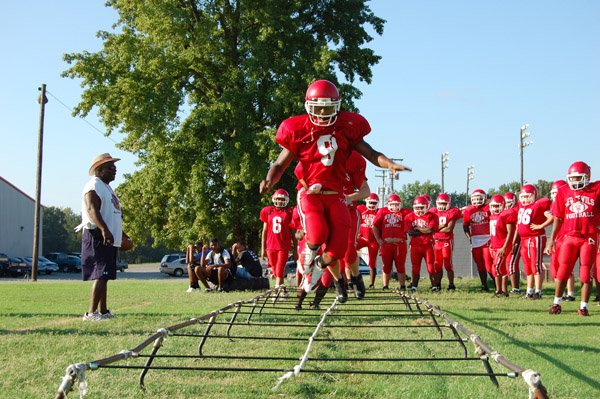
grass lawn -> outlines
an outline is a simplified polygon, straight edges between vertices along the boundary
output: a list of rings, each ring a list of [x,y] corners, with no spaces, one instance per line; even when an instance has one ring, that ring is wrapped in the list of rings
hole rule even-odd
[[[158,330],[207,313],[240,299],[249,299],[259,294],[254,292],[214,293],[186,293],[186,280],[117,280],[109,284],[109,308],[119,317],[105,322],[82,322],[81,317],[87,306],[91,284],[78,281],[0,282],[0,369],[0,397],[21,398],[53,397],[69,364],[101,359],[135,347]],[[405,394],[413,398],[526,398],[528,393],[526,383],[521,379],[498,377],[500,387],[496,388],[487,377],[373,375],[326,372],[334,369],[447,372],[485,372],[481,361],[455,363],[447,362],[307,362],[306,369],[323,369],[318,373],[304,373],[283,383],[277,391],[271,391],[283,371],[297,364],[298,360],[260,360],[249,362],[236,356],[300,357],[314,328],[275,326],[235,326],[232,335],[259,337],[301,337],[300,341],[277,341],[210,339],[204,349],[204,355],[229,354],[233,359],[155,359],[154,366],[177,365],[195,367],[253,367],[280,368],[281,372],[268,372],[151,370],[146,377],[146,394],[142,395],[138,382],[139,370],[101,368],[85,373],[90,390],[86,398],[187,398],[191,397],[248,398],[398,398]],[[542,301],[529,301],[517,296],[498,298],[476,291],[477,281],[465,279],[458,281],[458,292],[434,294],[424,291],[417,294],[440,308],[513,363],[539,372],[551,398],[600,398],[600,308],[596,302],[591,304],[589,318],[579,317],[576,312],[579,302],[564,303],[562,315],[548,315],[552,294],[551,286],[546,289]],[[457,345],[383,342],[342,342],[343,337],[367,339],[377,338],[438,337],[435,328],[418,328],[430,322],[426,317],[403,320],[404,328],[391,327],[399,323],[392,305],[380,307],[390,314],[356,319],[375,328],[325,328],[319,336],[328,340],[316,342],[310,356],[363,357],[431,357],[460,356],[462,352]],[[169,336],[158,354],[189,355],[196,354],[199,338]],[[288,322],[317,324],[319,313],[304,311],[287,317]],[[280,320],[284,316],[264,315],[252,321],[264,323]],[[206,326],[196,325],[178,332],[201,334]],[[115,365],[143,365],[145,358],[112,363]],[[350,301],[344,309],[363,308],[369,302]],[[224,334],[227,326],[216,324],[211,334]],[[508,372],[503,367],[492,362],[495,373]],[[472,343],[466,342],[470,357],[475,356]],[[68,397],[78,397],[76,386]],[[292,302],[277,306],[292,308]],[[228,320],[230,316],[223,314],[219,320]],[[141,353],[149,354],[151,346]]]

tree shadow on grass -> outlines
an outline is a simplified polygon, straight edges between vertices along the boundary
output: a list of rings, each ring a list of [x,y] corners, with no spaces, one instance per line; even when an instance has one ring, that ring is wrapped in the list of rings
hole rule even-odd
[[[484,323],[455,312],[445,312],[452,315],[459,319],[466,321],[474,325],[477,325],[493,332],[508,339],[518,346],[532,353],[537,356],[550,362],[565,373],[566,373],[586,384],[598,391],[600,391],[600,383],[596,380],[570,367],[566,364],[558,359],[545,353],[537,349],[531,345],[507,334],[503,331],[485,324]],[[563,345],[555,345],[541,344],[536,347],[544,347],[561,348],[576,351],[590,351],[596,353],[600,353],[600,349],[585,346]],[[546,325],[546,327],[556,327],[553,323],[551,326]],[[570,324],[570,328],[575,327],[574,325]]]

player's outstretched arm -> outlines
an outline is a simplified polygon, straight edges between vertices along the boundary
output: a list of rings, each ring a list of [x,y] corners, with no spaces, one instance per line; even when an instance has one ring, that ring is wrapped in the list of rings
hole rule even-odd
[[[356,150],[364,156],[366,160],[367,160],[376,166],[387,169],[391,172],[406,171],[412,171],[412,169],[406,166],[396,163],[391,160],[384,154],[380,152],[375,150],[366,142],[363,140],[355,146]]]
[[[290,164],[294,158],[294,155],[288,150],[284,148],[280,153],[277,159],[274,163],[270,168],[265,179],[261,181],[259,188],[260,194],[264,194],[272,190],[276,186],[284,172]]]

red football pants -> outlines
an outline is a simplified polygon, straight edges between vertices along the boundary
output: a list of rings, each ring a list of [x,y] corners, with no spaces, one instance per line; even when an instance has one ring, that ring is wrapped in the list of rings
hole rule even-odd
[[[407,252],[407,246],[406,242],[400,242],[396,243],[383,243],[381,246],[381,254],[383,265],[383,271],[386,275],[391,273],[393,264],[395,264],[397,273],[405,273],[405,267]]]
[[[453,239],[436,239],[434,243],[434,255],[435,269],[441,271],[443,266],[447,272],[453,271],[453,262],[452,258],[453,252],[453,247],[454,243]]]
[[[422,260],[425,259],[426,266],[428,271],[430,275],[434,275],[436,273],[441,271],[441,264],[439,271],[435,268],[433,243],[429,244],[410,244],[410,255],[412,267],[412,276],[420,275],[421,267]]]
[[[484,272],[493,273],[493,264],[492,259],[489,247],[486,243],[485,245],[476,248],[472,248],[472,256],[477,268],[478,272]]]
[[[366,247],[368,248],[368,264],[371,270],[376,270],[377,257],[379,252],[379,245],[376,240],[369,241],[365,238],[361,236],[357,240],[357,250]]]
[[[566,281],[573,272],[576,261],[579,257],[580,265],[579,276],[582,283],[591,283],[591,269],[594,263],[598,249],[597,240],[597,234],[590,234],[583,237],[564,236],[558,258],[558,262],[559,266],[557,274],[557,280]]]
[[[273,275],[278,278],[283,278],[285,271],[285,266],[287,262],[288,256],[288,251],[278,250],[267,250],[267,255],[268,261],[271,266]]]
[[[313,194],[307,194],[302,188],[298,193],[298,211],[305,227],[305,234],[307,242],[313,245],[319,246],[325,244],[325,252],[331,257],[337,259],[341,258],[345,255],[348,241],[348,231],[350,228],[350,218],[348,207],[342,202],[343,198],[338,194],[331,195]]]
[[[521,244],[520,253],[524,266],[524,271],[527,276],[534,275],[542,273],[542,267],[543,251],[546,241],[546,236],[536,236],[534,237],[527,237],[521,238]]]

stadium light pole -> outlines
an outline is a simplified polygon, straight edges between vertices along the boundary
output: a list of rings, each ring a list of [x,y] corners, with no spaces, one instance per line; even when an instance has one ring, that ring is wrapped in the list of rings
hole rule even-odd
[[[519,146],[520,150],[520,184],[522,188],[524,181],[524,148],[534,143],[530,140],[526,141],[523,141],[532,134],[526,129],[530,128],[528,124],[525,124],[520,127],[520,142]]]
[[[469,201],[468,202],[469,196],[469,182],[474,179],[474,166],[472,165],[467,168],[467,184],[466,188],[465,205],[468,205]]]
[[[444,187],[444,170],[448,168],[449,158],[449,152],[445,152],[441,154],[441,192],[443,193],[445,192]]]

